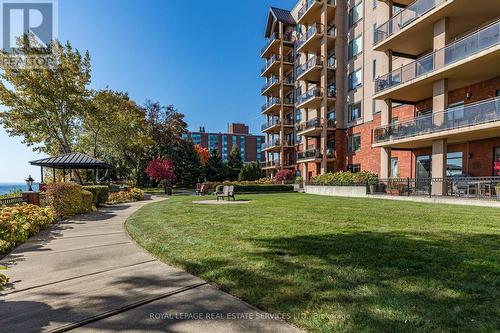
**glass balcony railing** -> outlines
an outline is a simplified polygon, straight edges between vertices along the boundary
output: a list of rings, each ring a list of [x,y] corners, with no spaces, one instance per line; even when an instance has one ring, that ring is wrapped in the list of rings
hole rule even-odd
[[[298,14],[298,19],[300,20],[308,10],[312,7],[314,3],[320,3],[323,1],[319,0],[307,0],[305,4],[299,9]]]
[[[387,21],[378,27],[376,28],[374,36],[374,45],[378,44],[392,35],[398,32],[412,22],[421,17],[442,3],[446,2],[446,0],[417,0],[404,9],[399,12],[393,16]]]
[[[268,142],[263,143],[262,145],[262,149],[267,149],[275,147],[279,147],[281,144],[280,139],[275,139]]]
[[[491,99],[468,105],[458,107],[454,107],[442,112],[437,112],[408,121],[392,124],[374,129],[374,143],[379,143],[427,134],[435,133],[453,129],[463,128],[495,121],[500,121],[500,97],[496,97]]]
[[[299,105],[307,101],[317,97],[322,97],[322,94],[320,89],[316,87],[309,89],[307,92],[297,97],[296,101],[296,105]]]
[[[266,84],[262,87],[261,92],[263,92],[269,88],[273,85],[280,82],[278,78],[273,76],[274,77],[270,77],[267,81]]]
[[[299,77],[310,69],[316,66],[322,66],[323,64],[322,58],[318,56],[315,56],[311,58],[306,62],[302,65],[296,69],[296,75],[297,79]]]
[[[281,123],[279,119],[280,118],[274,118],[269,120],[265,123],[261,125],[261,130],[263,131],[267,129],[280,124]]]
[[[336,31],[336,26],[332,26],[328,27],[327,31],[327,35],[333,37],[337,36],[336,35],[337,29]]]
[[[314,35],[317,33],[321,33],[322,32],[322,28],[321,24],[317,24],[310,27],[309,28],[306,32],[306,33],[301,36],[298,40],[296,44],[296,48],[298,49],[305,43]]]
[[[337,68],[337,58],[336,60],[335,55],[333,55],[329,57],[328,58],[326,61],[326,66],[331,69]]]
[[[310,129],[319,128],[321,127],[321,123],[320,119],[316,118],[315,118],[299,124],[297,130],[300,132],[305,131]]]
[[[298,161],[316,158],[322,158],[322,154],[320,149],[310,149],[308,150],[302,151],[297,153],[297,159]]]
[[[280,59],[278,55],[273,54],[265,63],[262,68],[261,73],[263,73],[272,65],[277,61],[281,60]]]
[[[262,111],[264,111],[271,107],[275,105],[279,105],[280,103],[280,98],[276,97],[270,97],[267,102],[262,106]]]
[[[268,38],[266,43],[262,49],[261,48],[261,53],[264,53],[268,48],[275,40],[279,40],[279,33],[275,32]]]
[[[440,69],[499,44],[500,42],[500,20],[464,37],[452,43],[441,49],[435,51],[389,73],[379,77],[375,81],[375,92],[377,93],[410,81],[419,77]]]

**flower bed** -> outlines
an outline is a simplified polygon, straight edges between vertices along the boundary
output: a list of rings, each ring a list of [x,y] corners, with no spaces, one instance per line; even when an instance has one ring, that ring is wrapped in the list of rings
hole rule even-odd
[[[18,244],[24,242],[31,236],[50,225],[55,219],[54,209],[48,207],[44,208],[33,205],[19,205],[21,206],[6,207],[0,208],[0,253],[8,251]]]

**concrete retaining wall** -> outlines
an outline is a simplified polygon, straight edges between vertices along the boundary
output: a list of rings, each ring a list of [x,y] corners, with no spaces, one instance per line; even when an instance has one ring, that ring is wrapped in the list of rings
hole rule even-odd
[[[323,195],[328,196],[333,196],[354,197],[367,197],[367,190],[365,186],[313,186],[309,185],[305,187],[305,192],[309,194]]]

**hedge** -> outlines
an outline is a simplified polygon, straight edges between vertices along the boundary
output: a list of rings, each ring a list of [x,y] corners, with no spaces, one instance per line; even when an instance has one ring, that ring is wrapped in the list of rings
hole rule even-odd
[[[70,183],[52,183],[47,186],[46,196],[48,205],[53,208],[57,218],[62,219],[72,217],[78,214],[87,213],[93,211],[93,196],[91,192],[84,190],[81,185]]]
[[[83,186],[83,189],[92,193],[93,195],[93,201],[94,205],[99,206],[108,202],[109,192],[109,187],[104,185],[93,185],[89,186]]]
[[[234,187],[234,193],[248,193],[271,192],[293,192],[293,185],[279,184],[248,184],[242,185],[234,184],[228,184]],[[216,189],[218,193],[223,191],[223,187],[229,185],[224,184],[222,185],[218,185]]]
[[[143,191],[137,188],[134,188],[129,191],[127,191],[113,192],[109,194],[109,198],[108,202],[112,204],[131,202],[144,200],[145,195]]]

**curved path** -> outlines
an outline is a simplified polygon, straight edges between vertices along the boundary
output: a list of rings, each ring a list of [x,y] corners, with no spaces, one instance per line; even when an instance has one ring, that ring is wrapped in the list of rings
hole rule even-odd
[[[295,332],[299,330],[211,286],[204,281],[179,269],[161,263],[129,239],[123,225],[127,217],[146,204],[159,200],[159,199],[105,208],[93,213],[54,225],[51,229],[42,232],[17,248],[0,262],[10,268],[6,272],[12,285],[0,293],[0,332],[63,332],[67,331],[96,332]]]

